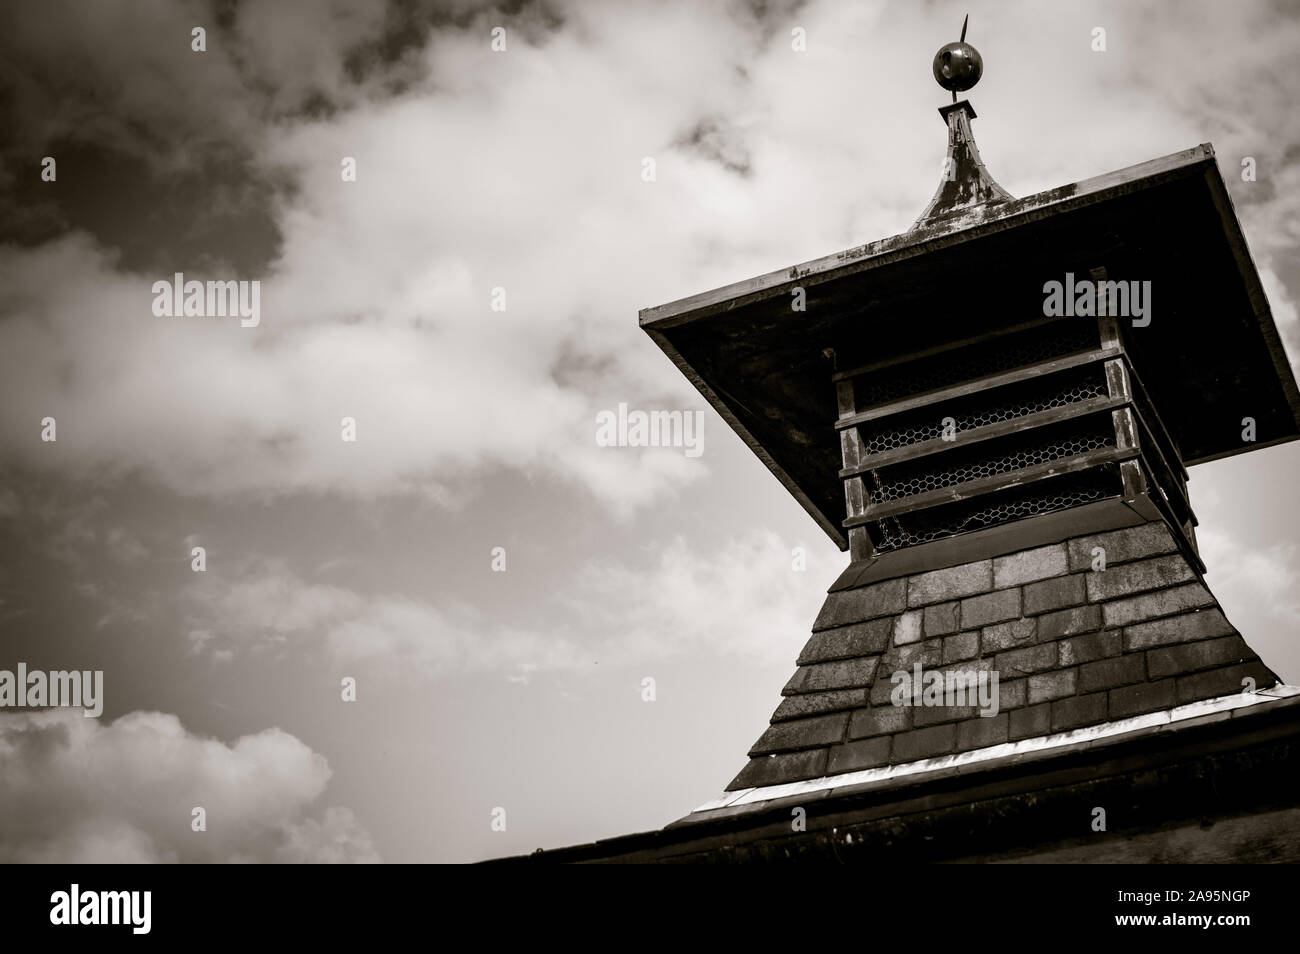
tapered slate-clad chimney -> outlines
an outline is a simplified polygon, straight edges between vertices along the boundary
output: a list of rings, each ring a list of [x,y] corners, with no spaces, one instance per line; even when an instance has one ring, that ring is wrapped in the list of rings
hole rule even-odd
[[[1300,396],[1213,153],[1206,145],[1026,198],[1014,199],[984,169],[971,131],[974,109],[956,96],[979,80],[983,62],[963,39],[939,50],[933,72],[955,101],[939,110],[948,130],[948,160],[937,192],[910,232],[642,312],[640,324],[850,559],[831,589],[779,703],[722,796],[661,832],[572,851],[574,860],[859,856],[905,847],[914,859],[1009,854],[1066,861],[1093,805],[1112,804],[1122,819],[1088,844],[1086,860],[1188,860],[1189,849],[1240,860],[1248,843],[1300,861],[1300,810],[1290,782],[1300,749],[1300,691],[1282,685],[1225,616],[1210,590],[1197,545],[1186,467],[1300,437]],[[807,808],[807,831],[790,832],[791,805]],[[1242,821],[1272,812],[1266,833]]]

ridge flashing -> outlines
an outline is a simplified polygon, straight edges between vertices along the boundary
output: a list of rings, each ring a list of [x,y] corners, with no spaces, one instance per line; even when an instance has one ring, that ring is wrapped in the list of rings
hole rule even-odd
[[[990,768],[1015,762],[1034,760],[1081,749],[1108,745],[1117,739],[1173,731],[1287,704],[1300,704],[1300,687],[1279,683],[1273,687],[1251,693],[1239,692],[1090,726],[947,755],[799,781],[734,791],[701,805],[675,824],[703,821],[719,810],[759,804],[790,797],[830,795],[851,789],[890,787],[883,784],[900,780],[919,781],[934,775]]]

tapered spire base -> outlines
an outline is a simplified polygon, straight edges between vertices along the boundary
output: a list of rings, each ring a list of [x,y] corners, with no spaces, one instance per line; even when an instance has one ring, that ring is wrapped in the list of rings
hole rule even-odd
[[[938,109],[948,125],[948,147],[941,182],[932,200],[911,228],[915,230],[951,214],[987,205],[996,205],[1014,198],[990,176],[981,159],[970,126],[970,120],[976,118],[976,113],[967,99]]]

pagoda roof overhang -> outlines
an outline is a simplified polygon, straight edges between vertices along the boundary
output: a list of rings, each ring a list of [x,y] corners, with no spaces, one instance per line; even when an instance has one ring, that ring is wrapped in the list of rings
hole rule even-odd
[[[836,431],[835,367],[905,357],[1044,316],[1045,282],[1088,279],[1091,270],[1104,267],[1107,280],[1150,283],[1148,324],[1127,332],[1139,374],[1187,466],[1300,438],[1300,394],[1211,145],[1202,146],[1027,197],[959,210],[902,234],[639,312],[641,326],[840,547],[846,549],[840,443]],[[1256,421],[1256,441],[1242,440],[1244,416]],[[796,288],[804,289],[805,311],[792,309]]]

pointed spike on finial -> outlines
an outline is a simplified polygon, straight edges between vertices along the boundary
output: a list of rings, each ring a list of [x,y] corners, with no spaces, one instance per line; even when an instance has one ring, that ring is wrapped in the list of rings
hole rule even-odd
[[[969,19],[968,13],[964,18],[961,34],[962,40],[945,44],[935,56],[932,66],[934,77],[941,87],[953,93],[953,102],[957,101],[956,93],[968,90],[978,82],[982,73],[982,58],[976,49],[965,40]]]

